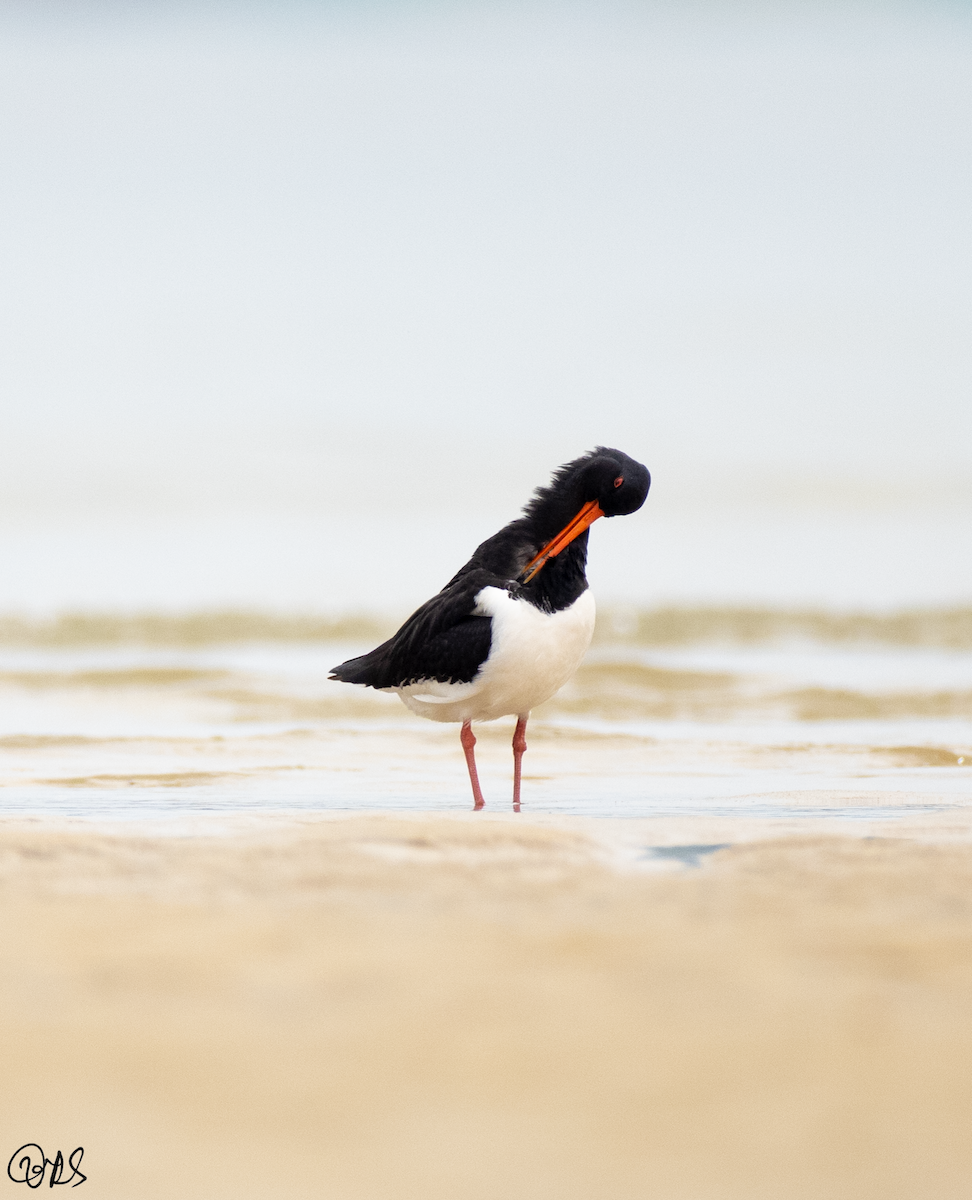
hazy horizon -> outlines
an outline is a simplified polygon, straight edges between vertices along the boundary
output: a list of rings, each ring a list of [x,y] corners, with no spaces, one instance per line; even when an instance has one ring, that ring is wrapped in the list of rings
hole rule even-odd
[[[7,171],[0,192],[3,436],[0,440],[0,610],[235,603],[325,609],[408,605],[432,590],[563,461],[599,443],[618,445],[648,463],[656,481],[643,515],[594,530],[592,576],[608,596],[631,602],[733,600],[884,607],[972,599],[972,336],[972,52],[972,12],[949,5],[496,4],[0,4],[0,142]],[[386,579],[367,553],[376,531],[385,531]]]

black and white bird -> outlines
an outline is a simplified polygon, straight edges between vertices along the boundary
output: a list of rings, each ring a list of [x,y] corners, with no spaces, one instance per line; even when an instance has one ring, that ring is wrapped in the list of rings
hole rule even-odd
[[[597,518],[632,514],[644,504],[651,482],[647,468],[615,448],[601,447],[558,468],[548,486],[538,488],[519,517],[481,544],[451,581],[413,614],[390,639],[372,651],[333,668],[330,679],[397,693],[410,710],[431,720],[461,723],[461,738],[477,810],[484,805],[476,768],[471,723],[515,714],[513,805],[519,811],[522,756],[526,749],[525,730],[531,709],[553,696],[574,674],[591,642],[595,621],[595,606],[586,577],[588,529]]]

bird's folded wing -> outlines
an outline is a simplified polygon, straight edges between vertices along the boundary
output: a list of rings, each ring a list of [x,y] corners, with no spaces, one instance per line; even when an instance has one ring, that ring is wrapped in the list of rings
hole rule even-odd
[[[454,582],[419,608],[389,640],[369,653],[335,668],[330,677],[346,682],[365,684],[377,688],[397,688],[424,681],[459,684],[470,683],[489,654],[491,643],[491,618],[476,613],[476,598],[483,587],[497,584],[496,578],[487,572],[473,572]]]

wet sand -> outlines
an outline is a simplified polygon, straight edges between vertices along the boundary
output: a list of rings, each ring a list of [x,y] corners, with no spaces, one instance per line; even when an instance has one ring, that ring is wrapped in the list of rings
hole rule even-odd
[[[327,668],[365,646],[332,640],[365,636],[357,626],[266,626],[241,616],[0,626],[0,1096],[1,1162],[29,1141],[53,1155],[84,1145],[85,1196],[115,1198],[321,1197],[352,1200],[965,1200],[972,1188],[972,663],[965,611],[816,628],[814,614],[773,618],[790,640],[758,614],[657,614],[608,628],[574,681],[530,721],[522,815],[509,813],[511,721],[477,729],[487,812],[473,815],[456,730],[415,719],[393,699],[327,682]]]
[[[713,645],[644,648],[637,642],[607,642],[595,647],[576,677],[560,694],[533,714],[528,733],[524,802],[530,813],[620,817],[762,810],[767,819],[798,813],[817,822],[826,814],[847,820],[900,817],[908,810],[967,806],[972,789],[972,652],[947,646]],[[6,816],[42,813],[107,817],[202,811],[358,810],[461,811],[468,806],[468,788],[456,730],[411,716],[396,698],[327,681],[328,668],[365,646],[283,642],[218,645],[23,646],[0,649],[0,810]],[[477,728],[478,755],[488,801],[503,812],[510,789],[512,719]]]
[[[758,822],[729,848],[686,856],[638,861],[622,852],[626,843],[719,842],[716,826],[613,824],[494,816],[196,817],[192,828],[7,820],[0,827],[0,858],[5,952],[0,1003],[3,1037],[0,1107],[7,1154],[31,1140],[52,1152],[85,1146],[86,1195],[110,1197],[324,1196],[351,1200],[638,1197],[672,1200],[966,1197],[972,1173],[972,846],[954,814],[916,836],[760,838]]]

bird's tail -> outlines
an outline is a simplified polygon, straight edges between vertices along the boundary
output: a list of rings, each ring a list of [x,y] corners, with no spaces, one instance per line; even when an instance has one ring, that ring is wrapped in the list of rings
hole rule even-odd
[[[331,680],[366,686],[377,687],[387,686],[382,680],[385,664],[384,647],[380,647],[364,655],[348,660],[332,669],[328,677]]]

